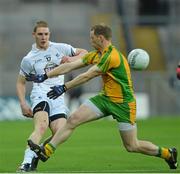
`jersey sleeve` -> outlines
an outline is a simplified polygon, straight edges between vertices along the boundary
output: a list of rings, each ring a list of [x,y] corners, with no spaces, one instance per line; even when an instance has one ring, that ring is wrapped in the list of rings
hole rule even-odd
[[[58,48],[60,52],[64,54],[66,56],[74,56],[76,53],[76,48],[75,48],[72,46],[68,44],[62,43],[64,44],[59,44]]]
[[[83,63],[87,65],[93,64],[96,62],[94,61],[97,55],[97,51],[92,51],[88,53],[84,56],[82,58]]]
[[[20,68],[19,74],[25,76],[28,74],[30,74],[32,71],[31,65],[29,61],[27,59],[23,59],[21,63]]]

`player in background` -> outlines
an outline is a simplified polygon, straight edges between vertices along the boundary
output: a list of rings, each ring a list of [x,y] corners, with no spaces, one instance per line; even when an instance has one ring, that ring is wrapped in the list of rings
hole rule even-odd
[[[90,52],[83,57],[83,58],[71,63],[64,64],[45,74],[34,76],[27,76],[27,80],[32,80],[38,82],[46,81],[46,79],[54,77],[60,74],[64,74],[76,69],[89,65],[93,65],[90,69],[62,85],[58,85],[51,87],[51,91],[47,92],[48,97],[55,100],[65,92],[68,90],[86,82],[95,77],[101,76],[103,80],[103,90],[97,95],[88,99],[74,112],[71,115],[67,120],[66,124],[63,128],[58,130],[49,143],[42,147],[35,144],[32,139],[27,140],[32,150],[34,150],[42,161],[46,161],[54,152],[58,145],[67,140],[71,135],[75,128],[84,123],[96,120],[111,115],[117,120],[119,131],[123,144],[128,152],[142,153],[142,154],[159,157],[166,161],[171,169],[177,169],[177,152],[176,148],[170,148],[160,147],[146,140],[139,140],[137,136],[136,117],[136,101],[133,88],[130,69],[126,58],[112,45],[111,41],[112,33],[110,28],[105,25],[94,25],[90,31],[90,38],[91,44],[95,49],[95,51]]]
[[[180,80],[180,63],[179,61],[178,67],[176,69],[176,74],[178,79]]]
[[[64,84],[64,75],[57,76],[46,81],[40,84],[38,83],[33,83],[33,86],[30,97],[32,104],[32,108],[27,104],[25,99],[26,91],[26,81],[25,76],[28,74],[35,74],[46,73],[58,66],[59,64],[76,60],[83,56],[87,51],[79,48],[75,48],[68,44],[51,42],[50,40],[50,33],[48,25],[45,21],[38,21],[35,26],[32,34],[35,41],[30,52],[23,58],[21,63],[20,70],[17,80],[16,89],[17,87],[17,93],[21,107],[22,113],[25,117],[33,118],[34,122],[34,129],[29,138],[35,143],[39,144],[42,138],[48,127],[50,127],[52,134],[54,134],[65,125],[67,117],[68,110],[64,102],[64,97],[63,95],[56,100],[50,100],[46,95],[50,88],[55,85]],[[38,161],[37,155],[27,146],[24,156],[24,160],[18,169],[19,172],[28,172],[36,170]]]

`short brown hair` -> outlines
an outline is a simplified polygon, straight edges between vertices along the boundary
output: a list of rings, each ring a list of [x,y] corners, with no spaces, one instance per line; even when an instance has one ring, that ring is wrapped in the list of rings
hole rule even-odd
[[[108,40],[110,40],[112,37],[112,31],[110,27],[104,24],[99,24],[95,25],[91,27],[91,31],[94,31],[94,34],[97,35],[102,35]]]
[[[36,32],[37,28],[41,27],[45,27],[46,28],[47,27],[48,29],[48,23],[44,21],[40,21],[36,22],[36,24],[33,30],[33,32]]]

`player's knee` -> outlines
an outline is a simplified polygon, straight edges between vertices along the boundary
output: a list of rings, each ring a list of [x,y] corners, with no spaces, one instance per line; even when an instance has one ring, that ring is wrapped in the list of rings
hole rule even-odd
[[[137,152],[138,150],[138,146],[135,144],[126,144],[125,147],[128,152]]]
[[[46,126],[41,126],[40,129],[39,129],[41,134],[44,134],[46,131],[48,127]]]
[[[133,150],[132,146],[128,145],[125,146],[125,147],[128,152],[133,152]]]

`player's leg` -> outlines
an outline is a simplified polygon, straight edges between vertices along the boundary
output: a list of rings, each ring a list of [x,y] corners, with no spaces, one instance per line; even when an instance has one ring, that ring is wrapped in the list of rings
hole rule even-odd
[[[63,114],[58,114],[54,116],[60,115],[57,117],[55,118],[57,119],[51,119],[50,117],[50,121],[49,126],[51,130],[52,134],[52,135],[46,138],[41,145],[44,146],[51,141],[51,140],[53,136],[57,131],[58,129],[62,129],[62,127],[66,124],[67,118],[66,114],[62,113]]]
[[[119,122],[119,129],[122,140],[124,145],[128,152],[134,152],[141,153],[146,155],[157,156],[162,158],[166,160],[171,168],[177,168],[175,167],[177,160],[177,154],[175,149],[170,149],[162,147],[158,147],[158,146],[148,141],[140,140],[138,140],[137,135],[137,129],[135,121],[136,119],[136,103],[137,102],[133,101],[129,103],[123,103],[119,104],[115,103],[110,103],[109,105],[111,113],[115,119]]]
[[[34,140],[32,141],[36,143],[39,144],[42,137],[46,131],[48,127],[49,123],[48,113],[43,111],[41,111],[37,112],[34,116],[34,129],[32,133],[29,138],[29,139]]]
[[[40,144],[39,143],[41,139],[48,127],[49,121],[48,115],[49,111],[49,108],[48,103],[43,101],[43,102],[38,103],[34,108],[33,110],[34,118],[34,129],[32,133],[29,138],[30,139],[38,144]],[[18,169],[19,172],[27,172],[36,170],[38,162],[38,159],[36,154],[27,146],[27,149],[25,150],[24,159],[22,163]]]
[[[91,121],[98,118],[95,112],[88,106],[84,104],[82,104],[76,111],[71,114],[71,115],[67,120],[67,122],[64,127],[61,128],[63,129],[59,129],[56,134],[55,134],[50,142],[55,147],[56,147],[60,144],[67,140],[71,135],[75,128],[79,126],[81,124]]]
[[[160,147],[148,141],[142,140],[138,140],[137,135],[137,129],[136,125],[133,125],[129,123],[119,123],[119,129],[122,140],[125,147],[128,152],[134,152],[141,153],[147,155],[156,156],[165,159],[171,169],[176,169],[177,167],[177,152],[175,148],[169,148]]]
[[[38,157],[35,152],[33,152],[27,145],[27,147],[24,153],[24,157],[23,161],[20,166],[18,166],[17,172],[27,172],[34,171],[37,169],[33,167],[32,166],[32,160],[34,165],[34,161],[37,157],[38,159]]]
[[[136,124],[133,125],[129,123],[119,123],[119,129],[120,133],[123,143],[124,146],[128,152],[137,152],[142,153],[148,155],[156,156],[158,154],[159,148],[159,147],[151,143],[151,142],[139,140],[137,138],[137,129]]]
[[[50,120],[50,125],[49,125],[52,132],[52,135],[47,138],[42,142],[40,146],[44,146],[48,143],[49,143],[53,136],[56,132],[57,130],[62,128],[65,124],[66,122],[66,118],[65,114],[60,114],[60,117],[57,118],[57,117],[51,121]],[[31,171],[35,171],[36,170],[38,165],[39,159],[35,152],[31,150],[30,151],[32,155],[33,153],[34,157],[32,158],[31,167]],[[26,164],[27,167],[30,164]],[[29,148],[28,149],[29,151]]]
[[[51,131],[52,131],[52,135],[53,135],[66,124],[67,116],[69,114],[69,110],[66,105],[64,101],[64,97],[62,96],[60,97],[55,100],[49,100],[48,102],[50,105],[50,109],[51,107],[49,117],[50,125],[49,123],[50,127]],[[44,143],[45,145],[45,142]]]
[[[44,146],[51,141],[51,140],[53,136],[57,131],[62,129],[65,125],[67,121],[67,117],[66,114],[62,113],[58,114],[57,114],[50,117],[50,128],[52,132],[52,137],[48,138],[50,139],[43,142],[43,144]]]
[[[66,105],[64,101],[64,97],[62,97],[64,96],[60,97],[55,100],[49,100],[48,102],[50,106],[51,110],[50,108],[49,119],[49,124],[52,134],[52,136],[60,129],[62,129],[66,123],[67,119],[67,115],[69,114],[69,110]],[[46,142],[43,142],[44,145],[48,143],[47,139]],[[50,138],[52,139],[52,137]]]
[[[104,114],[90,101],[88,100],[83,104],[74,112],[71,115],[67,120],[67,122],[64,127],[61,128],[63,129],[58,129],[58,130],[50,142],[51,143],[46,144],[43,149],[42,149],[31,141],[28,141],[29,144],[32,150],[33,149],[35,151],[42,161],[46,161],[55,150],[57,146],[65,141],[70,137],[73,132],[75,128],[84,123],[101,118],[101,116]]]
[[[137,138],[137,129],[135,121],[136,119],[136,103],[137,102],[133,101],[129,103],[119,103],[121,104],[112,103],[110,106],[111,111],[114,118],[118,121],[120,134],[124,145],[128,152],[137,152],[142,153],[148,155],[152,155],[154,156],[158,155],[159,149],[159,147],[151,143],[151,142],[139,140]],[[169,154],[167,149],[167,151],[167,157]]]

